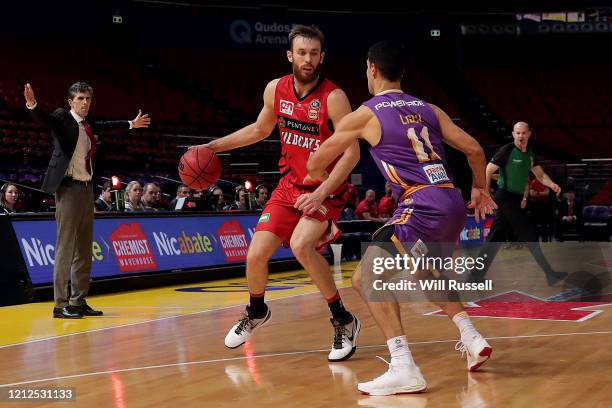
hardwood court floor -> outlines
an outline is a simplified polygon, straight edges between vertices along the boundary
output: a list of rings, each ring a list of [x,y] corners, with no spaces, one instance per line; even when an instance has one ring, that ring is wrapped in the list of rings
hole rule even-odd
[[[364,397],[356,391],[356,384],[382,374],[388,368],[376,355],[388,358],[386,346],[366,307],[348,286],[354,264],[343,265],[343,275],[338,281],[345,304],[364,321],[358,350],[350,361],[330,364],[326,360],[333,334],[326,305],[302,270],[274,275],[268,297],[272,311],[271,323],[257,332],[244,347],[231,351],[223,346],[223,337],[242,311],[245,298],[243,279],[91,297],[90,304],[105,311],[105,317],[71,321],[51,318],[51,302],[0,308],[0,389],[17,388],[73,387],[76,392],[76,402],[0,403],[0,406],[37,407],[257,407],[270,406],[323,407],[612,407],[612,305],[601,302],[580,310],[587,318],[572,320],[554,307],[545,319],[535,320],[523,309],[507,318],[495,311],[496,318],[474,317],[473,321],[495,349],[491,359],[478,373],[467,373],[464,361],[454,349],[457,338],[456,328],[446,317],[428,314],[437,310],[431,304],[419,302],[403,304],[404,323],[415,359],[429,384],[428,393],[388,397]],[[479,302],[479,315],[486,315],[489,306]]]

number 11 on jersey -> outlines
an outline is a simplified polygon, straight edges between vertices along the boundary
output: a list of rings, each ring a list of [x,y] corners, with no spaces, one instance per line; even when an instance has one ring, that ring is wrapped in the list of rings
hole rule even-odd
[[[429,138],[428,128],[425,126],[423,126],[420,132],[420,136],[417,136],[416,131],[414,127],[408,128],[407,135],[410,140],[414,150],[417,156],[418,161],[421,163],[427,162],[433,160],[441,160],[440,156],[435,152]],[[426,153],[424,144],[421,140],[422,138],[430,152],[429,154]]]

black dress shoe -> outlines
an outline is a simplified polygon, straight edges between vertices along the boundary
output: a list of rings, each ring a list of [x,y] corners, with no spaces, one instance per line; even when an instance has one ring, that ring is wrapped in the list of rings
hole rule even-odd
[[[71,306],[76,309],[84,316],[102,316],[103,312],[101,311],[92,309],[87,303],[82,304],[84,305],[76,306]]]
[[[67,306],[65,307],[54,307],[53,313],[53,317],[56,318],[75,319],[79,319],[83,317],[83,315],[79,310],[72,306]]]

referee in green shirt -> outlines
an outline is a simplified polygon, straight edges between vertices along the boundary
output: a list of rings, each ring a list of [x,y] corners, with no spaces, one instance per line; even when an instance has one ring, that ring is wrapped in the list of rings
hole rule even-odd
[[[524,122],[519,122],[514,125],[512,134],[514,141],[500,148],[488,164],[486,168],[486,186],[488,192],[493,174],[499,170],[498,189],[494,195],[494,199],[498,206],[492,226],[485,245],[478,256],[487,255],[484,269],[479,271],[472,271],[471,281],[482,281],[487,270],[500,248],[501,244],[508,236],[508,232],[512,231],[518,242],[524,242],[540,267],[544,270],[549,285],[553,285],[566,277],[568,274],[554,271],[544,256],[540,247],[535,227],[530,221],[524,209],[527,203],[529,174],[531,171],[541,183],[548,187],[558,195],[562,189],[552,181],[537,162],[534,150],[527,145],[531,134],[530,126]]]

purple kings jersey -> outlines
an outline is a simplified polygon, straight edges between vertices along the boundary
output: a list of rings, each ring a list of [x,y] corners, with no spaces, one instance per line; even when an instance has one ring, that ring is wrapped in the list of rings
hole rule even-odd
[[[394,195],[399,196],[405,191],[416,185],[433,185],[453,182],[448,170],[443,149],[440,126],[434,111],[427,103],[405,93],[390,92],[382,95],[375,96],[364,103],[376,116],[380,124],[381,130],[381,137],[378,144],[370,148],[370,153],[385,178],[392,183]]]

